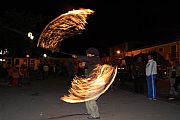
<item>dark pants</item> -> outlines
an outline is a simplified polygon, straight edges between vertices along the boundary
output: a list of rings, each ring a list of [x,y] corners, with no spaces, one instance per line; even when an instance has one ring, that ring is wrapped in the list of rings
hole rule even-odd
[[[72,83],[74,76],[75,78],[74,72],[75,71],[69,71],[68,74],[68,86],[70,89],[71,85],[71,81]]]
[[[180,76],[177,76],[174,84],[174,88],[176,92],[178,92],[178,88],[180,81]]]
[[[144,86],[146,79],[146,77],[142,75],[143,76],[136,76],[134,79],[134,90],[136,93],[140,93],[143,94],[144,92]]]

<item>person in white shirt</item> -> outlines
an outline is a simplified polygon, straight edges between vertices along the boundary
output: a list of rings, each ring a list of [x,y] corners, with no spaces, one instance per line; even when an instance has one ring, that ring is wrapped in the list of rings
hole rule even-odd
[[[156,83],[155,85],[156,81],[157,69],[157,64],[155,60],[154,61],[152,55],[148,55],[148,63],[146,65],[146,76],[148,91],[148,99],[152,100],[156,100]]]

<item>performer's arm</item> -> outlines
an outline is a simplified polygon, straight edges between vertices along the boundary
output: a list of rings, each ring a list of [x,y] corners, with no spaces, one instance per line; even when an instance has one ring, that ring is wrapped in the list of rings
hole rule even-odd
[[[82,61],[88,61],[88,57],[86,56],[82,56],[72,55],[72,57]]]

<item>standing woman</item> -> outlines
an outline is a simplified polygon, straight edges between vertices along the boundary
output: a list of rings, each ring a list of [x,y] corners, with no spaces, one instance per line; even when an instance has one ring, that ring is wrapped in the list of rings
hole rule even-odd
[[[148,63],[146,65],[146,76],[148,91],[148,99],[151,100],[156,100],[156,82],[157,68],[157,64],[155,60],[154,61],[152,55],[149,54],[148,57]]]

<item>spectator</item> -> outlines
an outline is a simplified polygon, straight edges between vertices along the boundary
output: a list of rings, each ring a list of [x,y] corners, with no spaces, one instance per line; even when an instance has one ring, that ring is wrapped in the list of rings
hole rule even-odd
[[[86,62],[80,60],[78,64],[78,67],[77,76],[79,76],[83,77],[85,74],[85,70],[86,64],[85,66]]]
[[[169,69],[169,74],[170,88],[170,92],[169,90],[170,95],[173,95],[174,97],[175,93],[174,84],[175,83],[176,75],[176,67],[173,61],[171,64],[171,67]]]
[[[28,71],[26,66],[25,65],[21,65],[21,67],[19,69],[20,79],[22,84],[26,84],[24,83],[29,84],[30,84],[30,81]]]
[[[46,64],[44,64],[43,69],[44,73],[44,77],[42,78],[47,79],[48,79],[49,73],[49,66]]]
[[[12,67],[8,70],[10,78],[10,84],[8,85],[12,86],[16,86],[19,85],[20,81],[19,83],[19,76],[20,78],[19,71],[14,65],[13,67]]]
[[[144,92],[144,85],[146,77],[145,76],[145,66],[146,66],[144,62],[143,62],[141,57],[138,57],[138,58],[137,62],[134,63],[132,69],[132,73],[134,80],[134,89],[135,93],[139,93],[143,94]]]
[[[74,68],[74,58],[68,62],[67,65],[68,81],[68,87],[71,87],[71,82],[73,79],[75,75]]]
[[[40,80],[44,80],[45,79],[44,76],[44,69],[43,68],[44,64],[41,60],[40,63],[38,66],[38,71],[40,76]]]
[[[68,77],[68,61],[64,60],[62,64],[62,75],[66,77]]]
[[[0,65],[0,82],[6,83],[7,85],[8,81],[8,72],[4,65]]]
[[[148,99],[151,100],[156,100],[156,82],[157,68],[157,64],[155,60],[154,61],[152,55],[149,54],[148,57],[148,63],[146,65],[146,75],[148,90]]]
[[[174,85],[176,95],[178,95],[178,89],[180,81],[180,62],[176,62],[176,77]]]

